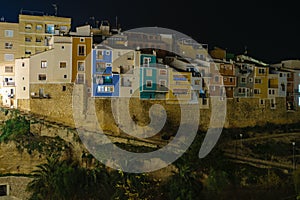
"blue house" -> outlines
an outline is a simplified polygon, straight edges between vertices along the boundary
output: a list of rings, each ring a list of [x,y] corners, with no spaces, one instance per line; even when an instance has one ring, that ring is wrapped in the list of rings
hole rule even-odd
[[[112,62],[112,56],[113,50],[105,46],[99,45],[100,46],[96,46],[93,50],[92,63],[92,88],[93,88],[92,92],[92,96],[97,97],[118,97],[119,95],[119,82],[120,76],[118,73],[114,73],[113,71]]]

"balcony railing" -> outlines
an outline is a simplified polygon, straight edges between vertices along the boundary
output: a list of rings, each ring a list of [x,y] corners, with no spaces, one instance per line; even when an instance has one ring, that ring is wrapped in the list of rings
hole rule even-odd
[[[4,86],[15,86],[15,82],[5,82],[4,80],[3,85]]]

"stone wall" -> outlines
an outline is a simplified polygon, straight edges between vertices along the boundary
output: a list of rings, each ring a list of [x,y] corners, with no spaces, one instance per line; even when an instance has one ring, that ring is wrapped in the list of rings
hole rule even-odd
[[[29,199],[30,195],[30,193],[26,191],[27,184],[32,180],[32,179],[28,177],[23,177],[7,176],[5,177],[0,177],[0,185],[8,185],[9,189],[9,196],[12,196],[22,200]],[[0,198],[1,200],[1,196]]]
[[[165,108],[168,116],[167,123],[165,128],[173,128],[180,124],[181,111],[179,104],[170,104],[166,101],[162,100],[141,100],[137,98],[108,98],[104,99],[100,98],[93,98],[84,96],[85,90],[84,86],[76,86],[77,91],[75,96],[78,100],[73,110],[72,106],[73,99],[72,98],[72,91],[74,87],[70,83],[65,91],[61,91],[62,85],[58,84],[48,85],[39,85],[35,84],[31,86],[31,90],[37,92],[40,87],[44,87],[45,93],[50,93],[51,99],[30,99],[31,112],[37,114],[42,115],[46,118],[52,121],[61,122],[67,125],[75,127],[73,111],[77,110],[80,115],[84,115],[81,118],[89,123],[93,123],[98,119],[102,130],[119,134],[119,122],[117,118],[113,116],[112,109],[117,109],[119,113],[127,109],[124,102],[130,101],[129,108],[131,116],[127,121],[130,125],[134,121],[142,126],[146,125],[150,122],[149,115],[149,110],[152,105],[159,104]],[[249,127],[257,125],[263,126],[268,123],[281,124],[287,124],[299,122],[300,111],[287,111],[285,98],[278,97],[276,100],[276,108],[272,109],[270,105],[270,100],[266,99],[264,105],[260,105],[260,99],[256,98],[241,98],[227,99],[227,103],[225,107],[224,101],[215,101],[214,105],[215,109],[214,116],[211,116],[212,110],[212,101],[209,101],[210,105],[210,109],[201,109],[200,103],[198,107],[200,111],[199,122],[199,129],[204,130],[213,125],[211,123],[216,121],[217,108],[222,113],[226,112],[226,120],[223,126],[227,128]],[[96,109],[88,108],[92,104]],[[97,118],[93,115],[95,110]]]
[[[72,125],[74,124],[73,120],[72,105],[72,98],[73,84],[30,84],[30,92],[34,92],[39,95],[39,89],[42,88],[44,89],[44,94],[49,94],[50,98],[30,98],[30,109],[32,113],[41,115],[46,116],[49,120],[56,121],[60,121],[66,123],[64,124]],[[66,86],[65,91],[63,91],[63,86]]]
[[[19,151],[17,147],[15,142],[11,141],[7,143],[0,143],[0,174],[5,174],[9,173],[16,174],[22,173],[20,174],[28,174],[32,172],[32,170],[34,170],[36,166],[45,162],[45,156],[42,155],[35,151],[34,151],[30,154],[24,149],[23,151]]]

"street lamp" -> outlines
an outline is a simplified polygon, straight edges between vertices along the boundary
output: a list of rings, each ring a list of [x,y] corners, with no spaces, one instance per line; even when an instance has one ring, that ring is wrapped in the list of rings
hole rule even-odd
[[[295,142],[292,142],[293,148],[293,172],[295,169]]]

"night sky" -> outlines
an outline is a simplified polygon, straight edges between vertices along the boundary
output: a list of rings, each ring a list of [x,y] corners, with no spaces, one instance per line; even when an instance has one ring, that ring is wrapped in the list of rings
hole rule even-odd
[[[199,0],[187,0],[177,3],[174,1],[152,0],[129,0],[123,1],[115,0],[90,0],[78,1],[64,0],[60,1],[38,0],[13,0],[2,2],[0,9],[0,16],[4,16],[6,21],[13,22],[17,22],[17,17],[21,9],[38,11],[42,11],[51,15],[54,14],[53,3],[58,4],[58,16],[72,17],[72,26],[83,25],[93,16],[98,20],[108,20],[114,25],[116,15],[123,30],[142,27],[155,26],[172,29],[188,35],[200,43],[208,44],[210,48],[217,46],[226,49],[230,52],[238,54],[243,52],[246,46],[250,56],[268,63],[275,63],[285,59],[300,59],[300,13],[299,8],[296,3],[298,1],[290,2],[288,0],[276,2],[268,0],[266,1],[251,0],[253,1],[209,0],[205,1]]]

